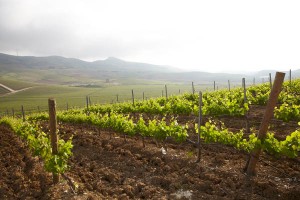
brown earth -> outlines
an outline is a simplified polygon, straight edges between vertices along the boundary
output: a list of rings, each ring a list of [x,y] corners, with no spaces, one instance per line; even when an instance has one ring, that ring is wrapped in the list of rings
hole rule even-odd
[[[0,126],[0,199],[143,199],[300,199],[300,159],[276,158],[263,152],[257,167],[257,176],[253,177],[246,176],[243,170],[248,158],[246,153],[221,144],[203,144],[200,164],[195,162],[197,153],[193,145],[186,143],[178,144],[170,141],[166,144],[167,153],[163,154],[161,149],[162,145],[156,146],[156,142],[151,139],[145,139],[146,147],[143,147],[141,137],[127,137],[104,130],[99,131],[93,127],[81,125],[59,124],[60,134],[62,138],[66,139],[73,135],[73,155],[69,163],[71,168],[65,175],[77,186],[74,192],[67,181],[62,179],[60,184],[52,185],[52,175],[44,171],[42,162],[37,158],[32,156],[25,143],[16,136],[6,126]],[[274,119],[270,128],[275,131],[278,138],[282,138],[289,134],[297,128],[297,122],[285,123]],[[245,122],[244,118],[219,117],[231,130],[238,130],[245,127]],[[252,107],[249,117],[250,126],[258,129],[264,107]],[[192,119],[189,117],[184,117],[182,121]],[[47,124],[43,128],[47,130]]]

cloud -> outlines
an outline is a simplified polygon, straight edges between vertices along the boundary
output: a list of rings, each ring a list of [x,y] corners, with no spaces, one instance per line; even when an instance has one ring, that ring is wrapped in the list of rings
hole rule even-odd
[[[236,70],[245,69],[255,70],[261,67],[270,68],[278,68],[291,65],[300,67],[298,56],[300,52],[300,31],[297,20],[300,16],[297,8],[300,3],[292,0],[288,0],[283,4],[279,1],[268,0],[264,1],[254,0],[250,2],[235,0],[224,1],[220,0],[205,1],[195,0],[186,1],[166,0],[162,1],[154,0],[150,1],[130,0],[89,0],[85,1],[73,0],[0,0],[0,52],[15,54],[17,50],[22,55],[35,55],[39,56],[58,55],[89,60],[101,59],[111,56],[129,60],[171,65],[178,67],[202,70],[218,71],[226,69]]]
[[[14,52],[17,50],[22,54],[36,55],[40,56],[53,55],[58,55],[70,57],[75,57],[83,59],[91,59],[104,58],[109,56],[122,57],[128,57],[139,54],[143,54],[154,49],[169,49],[172,45],[172,41],[169,40],[170,36],[159,32],[157,27],[149,25],[152,17],[146,16],[144,20],[138,20],[138,15],[141,11],[127,14],[126,9],[114,8],[110,5],[108,10],[101,8],[102,4],[94,4],[85,6],[79,1],[64,1],[62,5],[63,9],[59,9],[49,3],[53,1],[46,1],[46,6],[36,1],[27,1],[30,3],[11,1],[1,4],[0,11],[0,30],[0,39],[1,47],[0,51],[5,52]],[[102,11],[104,13],[97,13]]]

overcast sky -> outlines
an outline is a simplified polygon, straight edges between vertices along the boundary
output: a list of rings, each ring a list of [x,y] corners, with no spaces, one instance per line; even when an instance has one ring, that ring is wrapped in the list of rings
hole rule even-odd
[[[224,71],[251,71],[265,69],[287,70],[292,69],[300,69],[300,1],[296,0],[205,0],[76,0],[0,0],[0,52],[11,54],[43,56],[55,55],[78,58],[89,61],[106,58],[111,56],[126,60],[173,66],[179,68],[211,72]]]

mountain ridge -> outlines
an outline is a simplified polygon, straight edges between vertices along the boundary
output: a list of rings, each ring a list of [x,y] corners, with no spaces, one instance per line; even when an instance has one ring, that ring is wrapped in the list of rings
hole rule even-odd
[[[119,84],[123,84],[131,82],[136,82],[136,80],[142,80],[139,82],[158,81],[163,82],[186,83],[195,82],[195,84],[199,84],[210,83],[215,81],[226,84],[228,80],[233,82],[240,83],[242,78],[246,78],[250,83],[254,79],[259,82],[265,78],[271,73],[273,78],[276,71],[272,70],[261,70],[250,75],[244,74],[220,73],[214,73],[199,71],[184,71],[169,66],[161,65],[156,65],[138,62],[132,62],[113,57],[109,57],[105,60],[85,61],[75,58],[67,58],[60,56],[48,56],[44,57],[28,56],[16,56],[0,53],[0,71],[2,77],[25,81],[30,81],[36,83],[53,83],[70,85],[79,82],[83,83],[100,82],[114,82]],[[300,77],[300,70],[295,70],[293,73],[293,77]],[[287,72],[286,78],[288,78],[288,74]]]
[[[127,61],[117,58],[113,57],[109,57],[103,60],[87,61],[82,60],[75,58],[68,58],[60,56],[45,56],[41,57],[33,56],[16,56],[0,53],[0,64],[6,64],[26,67],[37,68],[54,67],[52,66],[61,67],[74,67],[72,68],[93,67],[101,68],[108,67],[114,67],[114,71],[119,66],[125,66],[123,67],[136,66],[131,68],[135,70],[139,67],[147,66],[146,68],[140,70],[145,71],[154,71],[150,68],[155,68],[155,70],[168,71],[179,71],[175,68],[173,69],[168,66],[160,65],[156,65],[139,62],[135,62]],[[118,70],[122,70],[119,67]]]

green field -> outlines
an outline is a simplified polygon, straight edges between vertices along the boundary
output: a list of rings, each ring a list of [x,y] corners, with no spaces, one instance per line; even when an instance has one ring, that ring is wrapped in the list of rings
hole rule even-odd
[[[4,88],[3,89],[0,85],[0,95],[2,95],[8,93],[9,91]]]
[[[86,106],[86,96],[89,96],[92,104],[99,104],[116,103],[118,98],[118,102],[132,101],[132,89],[134,93],[135,100],[142,100],[144,92],[144,98],[147,99],[154,97],[159,97],[163,95],[165,96],[165,84],[167,84],[168,96],[173,95],[178,95],[179,93],[192,92],[192,83],[188,84],[180,83],[179,84],[166,81],[166,82],[154,80],[150,81],[145,81],[145,80],[125,78],[118,82],[112,79],[107,82],[100,80],[95,80],[83,81],[79,77],[76,83],[73,79],[75,85],[81,85],[80,87],[55,84],[46,84],[27,82],[2,76],[0,76],[0,83],[5,85],[15,90],[18,90],[28,88],[28,89],[11,94],[7,94],[7,90],[0,87],[0,116],[8,113],[10,115],[13,113],[20,113],[22,105],[27,113],[37,112],[40,111],[44,111],[48,109],[48,98],[52,97],[56,99],[57,103],[57,110],[64,110],[69,108]],[[213,90],[213,82],[210,84],[195,85],[195,91]],[[226,88],[228,85],[219,85],[219,89]]]
[[[13,89],[14,90],[18,90],[29,87],[36,85],[38,85],[33,83],[21,81],[0,77],[0,83],[7,86],[8,87]]]
[[[69,108],[76,107],[84,107],[86,104],[86,96],[89,96],[92,104],[97,104],[116,103],[118,94],[118,102],[132,101],[132,89],[134,93],[135,100],[143,100],[143,92],[145,99],[153,97],[165,96],[165,85],[161,84],[157,84],[155,85],[124,85],[101,87],[72,87],[68,86],[46,85],[35,86],[26,90],[18,92],[17,93],[0,97],[0,115],[7,113],[11,114],[13,109],[15,113],[20,112],[22,104],[26,113],[37,112],[38,110],[47,110],[47,106],[48,98],[52,97],[56,99],[57,103],[57,109],[62,110],[67,109],[67,103]],[[167,84],[168,96],[175,95],[181,93],[192,92],[192,85]],[[207,86],[203,86],[195,85],[195,91],[205,90]]]

